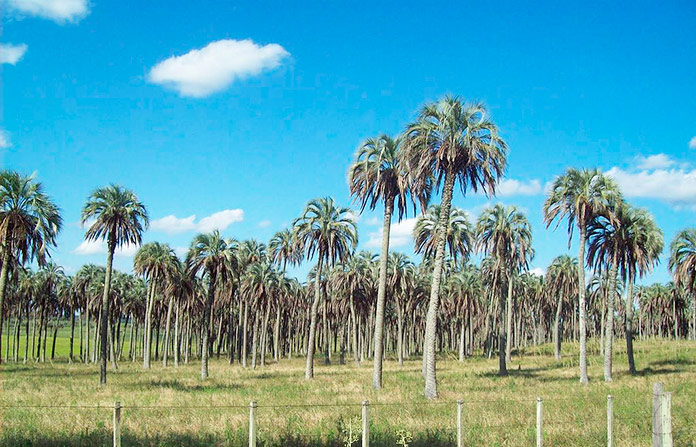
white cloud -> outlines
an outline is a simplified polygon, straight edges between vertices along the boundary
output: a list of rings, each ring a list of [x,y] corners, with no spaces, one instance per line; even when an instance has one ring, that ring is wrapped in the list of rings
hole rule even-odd
[[[642,156],[637,156],[638,165],[638,169],[643,170],[661,169],[665,169],[675,164],[675,162],[670,157],[663,153],[652,155],[646,157]]]
[[[496,191],[496,195],[502,197],[506,197],[519,195],[530,196],[537,195],[542,192],[542,187],[540,181],[535,179],[525,182],[514,179],[504,179],[498,185]]]
[[[357,223],[361,220],[361,215],[357,213],[352,210],[348,210],[346,214],[347,217]]]
[[[87,0],[8,0],[10,8],[23,14],[30,15],[52,20],[58,23],[77,22],[86,16],[89,12],[88,4]]]
[[[150,228],[155,231],[161,231],[170,234],[174,234],[196,230],[196,225],[195,220],[196,216],[192,215],[188,217],[178,218],[174,215],[170,215],[153,221],[150,224]]]
[[[0,129],[0,149],[4,149],[12,146],[12,144],[10,140],[10,137],[8,132],[2,129]]]
[[[696,136],[695,136],[691,138],[688,145],[690,149],[696,149]]]
[[[26,52],[28,48],[26,44],[0,44],[0,65],[5,63],[9,64],[14,65],[23,57]]]
[[[393,223],[390,228],[390,236],[389,240],[390,247],[401,247],[411,245],[413,244],[413,231],[417,221],[417,217],[405,219],[400,222]],[[381,247],[382,241],[382,228],[378,231],[370,232],[368,236],[369,238],[366,243],[366,247],[373,248],[377,248]]]
[[[236,40],[227,39],[212,42],[200,49],[195,49],[181,56],[174,56],[160,62],[152,68],[149,74],[149,81],[153,83],[173,87],[181,96],[204,97],[223,90],[230,86],[235,80],[257,75],[263,71],[276,69],[289,54],[283,47],[277,44],[271,44],[260,46],[249,39],[243,40]]]
[[[244,213],[243,209],[228,209],[214,213],[209,216],[202,218],[196,222],[196,215],[181,218],[171,215],[152,221],[150,227],[152,230],[159,231],[169,234],[174,234],[192,231],[197,231],[203,233],[207,233],[216,229],[222,231],[226,229],[233,223],[243,221]]]
[[[676,207],[687,206],[696,210],[696,169],[664,169],[629,171],[617,167],[613,167],[606,173],[616,180],[624,194],[628,197],[635,197],[656,199],[670,204]]]
[[[101,240],[94,241],[92,240],[85,240],[77,246],[71,253],[82,255],[107,254],[107,249],[106,242]],[[134,256],[138,249],[138,245],[126,244],[116,248],[115,255],[118,256],[130,257]]]
[[[259,222],[258,225],[259,228],[266,228],[268,227],[273,223],[269,220],[263,220]]]

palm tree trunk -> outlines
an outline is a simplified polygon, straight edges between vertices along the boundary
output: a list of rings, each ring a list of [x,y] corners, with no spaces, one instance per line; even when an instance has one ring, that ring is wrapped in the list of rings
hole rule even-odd
[[[213,271],[209,271],[209,284],[207,296],[204,308],[204,313],[202,321],[202,335],[201,358],[201,379],[204,380],[209,377],[208,362],[208,353],[209,349],[208,345],[210,333],[210,322],[211,314],[214,298],[216,280],[216,276]]]
[[[508,281],[507,296],[501,293],[501,300],[499,308],[498,344],[499,362],[499,369],[498,376],[506,376],[508,373],[506,366],[507,357],[504,350],[507,350],[507,339],[509,335],[506,330],[507,325],[504,317],[507,316],[509,320],[508,310],[512,295],[512,290],[513,284],[512,275],[508,275]]]
[[[618,253],[615,251],[613,255],[612,263],[609,274],[609,285],[607,293],[607,309],[605,333],[604,340],[605,344],[604,349],[604,378],[606,382],[612,382],[613,344],[614,310],[614,296],[616,293],[616,280],[618,264]]]
[[[352,347],[354,356],[354,359],[356,367],[360,367],[360,360],[358,348],[358,327],[356,318],[354,302],[353,291],[351,291],[349,299],[350,312],[351,316]]]
[[[242,365],[245,369],[247,366],[247,355],[248,333],[248,304],[245,298],[244,304],[243,321],[242,349],[241,351],[242,353]]]
[[[383,353],[384,345],[383,334],[386,293],[387,271],[387,266],[389,247],[390,228],[394,203],[394,199],[390,197],[385,197],[385,205],[383,223],[382,245],[380,258],[378,292],[376,308],[375,324],[374,343],[375,348],[373,362],[373,389],[382,389],[382,373]]]
[[[0,270],[0,352],[2,352],[2,338],[3,316],[4,300],[6,289],[8,273],[9,269],[10,257],[9,247],[4,247],[3,251],[2,260],[2,266]],[[0,358],[0,364],[2,361]]]
[[[586,230],[584,216],[580,216],[578,221],[579,229],[578,275],[579,317],[579,328],[580,350],[579,360],[580,376],[580,384],[588,384],[587,365],[586,330],[586,312],[584,262],[586,237]]]
[[[70,306],[70,310],[71,330],[69,348],[69,356],[68,360],[71,364],[73,360],[74,346],[75,321],[75,312],[74,307]]]
[[[179,366],[180,342],[180,313],[181,303],[177,300],[175,311],[174,339],[174,346],[173,359],[175,368]]]
[[[398,362],[400,366],[403,366],[404,358],[404,319],[403,306],[397,298],[396,304],[397,306],[397,323],[398,327],[397,332],[397,346]]]
[[[174,295],[170,296],[167,312],[166,319],[165,335],[163,351],[163,367],[167,367],[169,352],[170,333],[171,325],[171,321],[172,309],[174,305]]]
[[[265,367],[265,357],[267,345],[268,328],[268,324],[270,316],[270,309],[271,307],[270,302],[267,302],[262,326],[261,338],[260,353],[260,361],[261,367]]]
[[[259,313],[259,309],[254,310],[254,318],[252,330],[252,338],[251,361],[251,368],[256,370],[256,364],[258,344],[258,335],[259,317],[258,319]]]
[[[437,246],[434,262],[433,275],[426,319],[426,324],[424,342],[425,397],[429,399],[438,398],[436,372],[436,363],[437,319],[439,303],[439,296],[444,258],[446,238],[455,178],[454,174],[449,171],[445,175],[441,204],[440,219],[437,230]]]
[[[512,326],[513,301],[512,299],[513,285],[514,281],[511,273],[508,279],[508,292],[506,304],[506,331],[505,337],[506,341],[505,346],[505,357],[506,363],[511,363],[512,337],[513,337]]]
[[[279,363],[280,357],[280,326],[281,312],[280,301],[278,300],[276,312],[276,317],[274,327],[273,339],[274,347],[274,361]]]
[[[322,261],[323,253],[319,252],[315,282],[315,294],[310,313],[310,321],[309,336],[307,344],[307,351],[305,377],[307,379],[312,379],[314,375],[314,358],[315,342],[318,307],[321,300],[321,285]]]
[[[628,279],[628,283],[626,299],[625,326],[625,333],[627,348],[627,355],[629,366],[629,373],[635,375],[636,371],[633,348],[633,330],[632,326],[633,314],[633,277],[629,272]]]
[[[557,300],[555,315],[553,332],[554,352],[554,356],[555,360],[560,360],[562,355],[561,350],[561,316],[563,300],[563,295],[559,293]]]
[[[151,345],[152,323],[152,315],[156,284],[156,277],[150,278],[149,291],[146,301],[145,326],[143,333],[144,337],[143,350],[143,369],[151,369],[151,351],[150,347]]]
[[[107,378],[106,374],[108,350],[108,325],[110,286],[112,271],[113,256],[116,244],[111,234],[109,238],[104,289],[102,300],[100,323],[101,324],[100,331],[101,348],[100,363],[100,384],[105,386]]]

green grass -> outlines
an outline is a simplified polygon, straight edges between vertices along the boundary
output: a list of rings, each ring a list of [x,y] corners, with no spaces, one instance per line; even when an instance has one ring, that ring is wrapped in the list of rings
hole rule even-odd
[[[68,364],[63,360],[48,364],[7,365],[0,366],[0,445],[13,446],[111,445],[111,407],[116,400],[123,402],[123,446],[239,446],[247,444],[248,402],[258,401],[259,446],[341,446],[342,426],[360,421],[360,400],[370,400],[372,446],[396,446],[397,432],[408,429],[414,437],[411,446],[455,446],[456,399],[464,399],[465,446],[528,446],[534,444],[536,396],[544,398],[545,446],[606,446],[606,395],[614,395],[615,447],[651,446],[651,391],[653,382],[663,381],[667,390],[673,392],[673,422],[676,447],[696,447],[696,343],[683,341],[638,341],[635,352],[640,374],[628,376],[622,340],[616,340],[615,381],[607,385],[601,379],[601,359],[595,354],[590,357],[591,384],[582,387],[577,380],[576,347],[566,343],[563,361],[554,362],[550,345],[527,350],[522,356],[514,356],[509,378],[496,377],[496,359],[471,358],[460,364],[453,357],[442,358],[438,364],[440,400],[432,404],[423,398],[419,359],[413,359],[400,368],[391,358],[386,364],[384,391],[376,392],[371,389],[371,362],[357,368],[351,365],[323,365],[323,359],[317,357],[314,381],[303,380],[304,359],[285,360],[253,372],[220,360],[212,360],[210,381],[200,382],[198,362],[164,370],[158,362],[151,371],[142,371],[139,363],[122,362],[117,371],[109,371],[109,385],[99,388],[96,365]],[[20,405],[99,405],[103,408],[16,408]],[[67,343],[60,342],[62,358],[67,351]],[[241,408],[200,408],[207,406],[237,406]]]

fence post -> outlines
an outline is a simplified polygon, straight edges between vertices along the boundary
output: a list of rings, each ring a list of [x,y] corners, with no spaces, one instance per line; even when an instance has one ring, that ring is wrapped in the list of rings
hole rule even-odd
[[[457,447],[463,447],[463,436],[462,415],[462,411],[463,401],[458,399],[457,404]]]
[[[257,404],[255,401],[251,401],[249,407],[249,447],[256,447],[257,428],[256,425],[256,412]]]
[[[536,401],[537,404],[536,409],[537,420],[536,431],[536,447],[542,447],[543,441],[543,429],[542,422],[543,402],[541,397],[538,397]]]
[[[607,399],[607,447],[613,447],[613,396],[608,394]]]
[[[369,403],[366,399],[362,403],[362,447],[369,447]]]
[[[664,386],[662,382],[653,383],[653,419],[652,423],[653,443],[653,447],[663,447],[662,430],[662,420],[661,403]]]
[[[662,447],[672,447],[673,445],[672,431],[671,414],[671,392],[663,392],[661,398],[661,416],[662,442]]]
[[[121,447],[121,402],[118,401],[114,402],[113,423],[113,447]]]

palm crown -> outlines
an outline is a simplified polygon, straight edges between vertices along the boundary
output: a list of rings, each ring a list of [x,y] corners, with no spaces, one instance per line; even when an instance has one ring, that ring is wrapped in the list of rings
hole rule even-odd
[[[149,224],[148,214],[145,207],[138,199],[134,192],[118,185],[112,185],[95,190],[90,196],[82,211],[82,223],[84,224],[94,219],[85,235],[85,239],[90,240],[107,239],[111,249],[116,246],[124,244],[140,245],[142,234]]]

